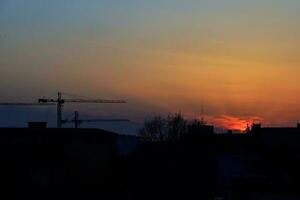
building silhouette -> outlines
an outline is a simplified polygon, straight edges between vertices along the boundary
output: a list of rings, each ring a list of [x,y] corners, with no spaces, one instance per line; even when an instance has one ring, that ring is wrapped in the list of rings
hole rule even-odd
[[[50,199],[58,195],[68,198],[78,198],[92,199],[96,198],[109,199],[121,198],[126,199],[171,199],[175,198],[184,199],[257,199],[300,199],[300,194],[298,187],[300,160],[300,126],[289,128],[264,127],[256,123],[248,134],[214,134],[214,127],[203,125],[189,128],[188,134],[180,140],[174,141],[152,142],[142,142],[139,137],[120,135],[107,131],[95,129],[57,129],[45,128],[43,124],[31,123],[28,128],[0,128],[0,158],[2,162],[0,172],[2,187],[1,192],[15,198],[27,197],[33,199],[46,198]]]

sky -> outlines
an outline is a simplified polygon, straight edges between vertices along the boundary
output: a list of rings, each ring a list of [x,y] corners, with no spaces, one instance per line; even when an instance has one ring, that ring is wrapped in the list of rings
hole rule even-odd
[[[0,0],[0,101],[22,101],[57,95],[57,91],[93,98],[124,99],[129,102],[125,105],[65,105],[66,115],[70,115],[76,109],[86,116],[94,117],[122,117],[130,119],[134,124],[119,126],[132,126],[143,121],[147,117],[160,114],[165,115],[171,112],[180,112],[189,118],[203,118],[208,122],[225,129],[241,129],[254,122],[260,122],[267,126],[295,126],[300,118],[300,81],[300,37],[300,1],[296,0],[153,0],[50,0]],[[2,108],[0,110],[1,126],[18,125],[29,120],[44,119],[55,121],[55,108]]]

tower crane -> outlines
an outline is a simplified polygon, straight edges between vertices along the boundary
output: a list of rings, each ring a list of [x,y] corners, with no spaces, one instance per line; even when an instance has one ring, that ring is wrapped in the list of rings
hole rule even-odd
[[[62,120],[62,124],[70,123],[74,123],[75,127],[75,128],[79,128],[80,124],[85,123],[102,122],[128,122],[131,120],[125,119],[89,119],[91,120],[84,119],[80,119],[79,117],[79,113],[80,112],[76,111],[74,113],[74,118],[71,120]]]
[[[57,105],[57,128],[61,128],[63,120],[62,119],[62,113],[63,105],[66,103],[102,103],[115,104],[126,103],[126,101],[122,100],[114,100],[96,99],[91,100],[85,99],[66,99],[62,98],[62,93],[58,91],[58,95],[57,99],[51,99],[41,98],[37,101],[41,104],[54,103]]]

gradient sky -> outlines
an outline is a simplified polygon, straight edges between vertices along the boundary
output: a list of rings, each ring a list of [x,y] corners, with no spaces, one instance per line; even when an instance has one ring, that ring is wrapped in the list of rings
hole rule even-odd
[[[300,0],[147,0],[0,0],[0,100],[5,101],[15,98],[28,99],[54,95],[57,90],[85,96],[105,98],[123,98],[129,101],[128,105],[116,106],[68,106],[67,110],[82,109],[79,111],[92,116],[115,116],[126,117],[134,121],[143,121],[144,117],[156,114],[180,111],[190,118],[204,116],[206,120],[220,127],[238,129],[253,121],[276,126],[295,126],[300,118],[300,36]],[[2,118],[10,112],[8,108],[2,108]]]

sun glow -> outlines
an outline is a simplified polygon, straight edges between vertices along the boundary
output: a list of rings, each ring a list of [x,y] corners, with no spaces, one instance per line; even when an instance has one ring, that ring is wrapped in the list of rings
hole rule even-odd
[[[247,127],[252,125],[252,124],[262,120],[257,117],[253,117],[243,118],[230,116],[226,115],[222,115],[222,116],[211,117],[207,117],[207,121],[212,124],[214,124],[218,127],[227,130],[231,130],[240,132],[244,132],[247,128]]]

